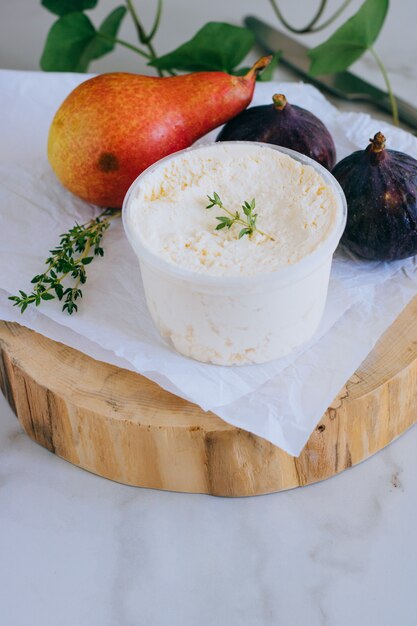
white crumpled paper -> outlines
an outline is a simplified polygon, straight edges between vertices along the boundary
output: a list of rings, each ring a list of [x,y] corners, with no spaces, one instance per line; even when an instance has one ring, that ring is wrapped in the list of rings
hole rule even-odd
[[[121,222],[113,224],[104,241],[105,257],[91,264],[79,313],[72,316],[62,313],[58,301],[44,303],[40,309],[28,309],[22,317],[6,298],[20,289],[28,291],[30,278],[42,269],[48,250],[56,244],[60,234],[76,221],[85,222],[98,210],[77,199],[62,188],[52,172],[46,157],[47,133],[53,114],[66,95],[78,84],[87,78],[83,75],[0,71],[0,137],[0,319],[18,322],[97,358],[141,373],[166,389],[215,413],[228,422],[261,436],[294,455],[299,454],[325,410],[386,329],[417,292],[417,271],[416,258],[390,264],[358,261],[339,251],[335,256],[324,319],[314,339],[290,356],[262,365],[227,367],[202,364],[179,355],[163,342],[152,325],[145,303],[137,261],[124,235]],[[339,159],[367,145],[368,138],[380,129],[386,136],[390,146],[417,157],[417,140],[409,134],[363,114],[340,113],[312,86],[296,83],[259,83],[252,104],[268,103],[273,92],[284,92],[290,101],[305,107],[319,116],[329,128],[335,140]]]

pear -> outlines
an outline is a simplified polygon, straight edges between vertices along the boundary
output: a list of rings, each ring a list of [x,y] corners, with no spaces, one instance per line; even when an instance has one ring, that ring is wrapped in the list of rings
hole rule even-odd
[[[248,106],[252,98],[257,74],[269,64],[271,57],[263,57],[243,76],[234,76],[221,72],[199,72],[179,76],[159,78],[127,73],[108,73],[86,80],[71,92],[55,114],[50,129],[48,143],[48,158],[57,177],[66,188],[85,201],[102,207],[120,208],[127,190],[135,178],[150,165],[169,154],[188,147],[200,137],[232,118]]]

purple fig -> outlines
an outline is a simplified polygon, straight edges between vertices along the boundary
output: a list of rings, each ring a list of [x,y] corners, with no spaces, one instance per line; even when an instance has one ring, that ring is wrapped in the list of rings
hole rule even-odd
[[[336,149],[330,133],[323,123],[314,115],[305,109],[287,102],[286,97],[282,94],[274,94],[272,105],[263,105],[249,108],[240,113],[226,124],[218,135],[216,141],[227,141],[236,140],[265,142],[289,148],[301,153],[315,160],[328,169],[332,169],[336,161]]]
[[[348,210],[346,227],[341,241],[349,249],[360,256],[376,260],[392,260],[403,259],[417,254],[417,160],[406,154],[398,151],[387,149],[385,138],[379,131],[365,150],[355,152],[338,163],[332,172],[340,184],[346,196]]]

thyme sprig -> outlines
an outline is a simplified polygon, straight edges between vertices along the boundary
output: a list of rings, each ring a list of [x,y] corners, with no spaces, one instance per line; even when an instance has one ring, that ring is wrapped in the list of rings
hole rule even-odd
[[[230,229],[235,224],[243,225],[244,226],[240,231],[238,237],[239,239],[246,235],[250,237],[256,232],[274,241],[274,237],[267,233],[261,230],[256,226],[258,214],[254,212],[256,204],[254,197],[251,202],[245,201],[241,206],[244,216],[243,218],[238,210],[234,213],[225,207],[217,192],[213,192],[213,197],[207,196],[209,203],[205,209],[209,209],[216,205],[225,212],[226,212],[228,216],[217,216],[218,223],[215,230],[220,230],[224,228]]]
[[[62,310],[71,315],[78,310],[77,300],[83,296],[81,286],[87,282],[86,266],[93,261],[94,257],[101,257],[105,254],[101,243],[103,235],[109,227],[112,220],[120,215],[120,209],[106,209],[97,217],[84,224],[76,224],[67,232],[60,235],[60,244],[50,250],[50,256],[46,259],[47,269],[41,274],[34,276],[31,282],[34,286],[32,292],[28,294],[20,289],[19,294],[8,297],[23,313],[29,305],[39,306],[42,301],[57,299],[63,302]],[[73,283],[63,282],[68,278]]]

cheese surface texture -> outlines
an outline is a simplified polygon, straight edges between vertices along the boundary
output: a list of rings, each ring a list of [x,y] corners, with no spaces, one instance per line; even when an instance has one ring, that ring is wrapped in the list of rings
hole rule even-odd
[[[327,239],[336,224],[338,201],[335,192],[314,169],[270,147],[235,143],[219,143],[191,150],[159,164],[144,176],[135,192],[129,225],[137,234],[143,245],[156,255],[175,265],[194,272],[220,276],[234,276],[273,272],[294,263],[311,253]],[[218,194],[224,206],[234,214],[238,211],[242,219],[246,220],[242,207],[244,201],[250,202],[254,197],[256,205],[254,211],[258,215],[256,227],[268,234],[263,236],[257,232],[250,236],[237,237],[244,224],[235,224],[229,229],[216,230],[218,216],[228,216],[218,205],[207,210],[208,199],[214,192]]]

